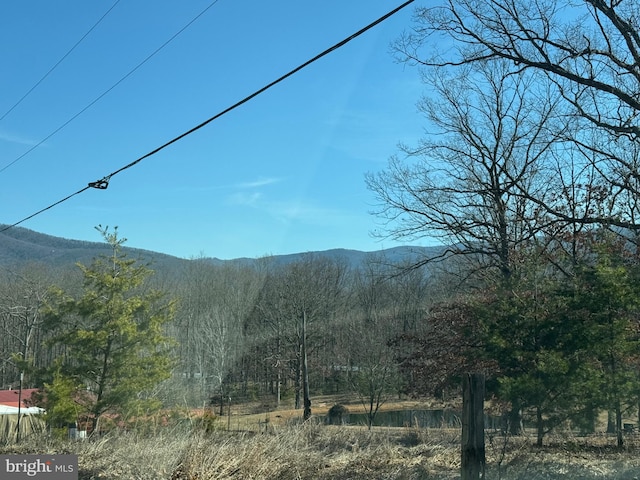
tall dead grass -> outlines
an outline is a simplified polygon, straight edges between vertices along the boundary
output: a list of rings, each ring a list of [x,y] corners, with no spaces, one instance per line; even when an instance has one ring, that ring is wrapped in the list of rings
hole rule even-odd
[[[370,431],[363,427],[326,426],[309,422],[301,425],[291,425],[265,433],[215,431],[207,434],[193,424],[162,428],[153,433],[115,432],[99,439],[72,442],[39,438],[27,439],[19,445],[0,447],[0,453],[74,453],[79,456],[80,480],[128,480],[301,479],[338,480],[373,479],[406,480],[459,478],[459,431],[452,429],[381,428]],[[588,445],[575,438],[557,437],[550,439],[551,446],[540,449],[532,446],[533,439],[525,437],[516,439],[493,436],[487,440],[487,479],[627,479],[640,478],[639,441],[631,440],[628,449],[620,451],[611,447],[608,439],[603,437],[599,446],[597,439],[590,439]]]
[[[431,478],[455,478],[457,471],[450,469],[450,460],[459,447],[455,443],[446,446],[440,442],[423,442],[412,429],[389,429],[369,431],[365,428],[328,426],[310,423],[286,426],[270,433],[236,432],[217,431],[209,434],[197,429],[175,428],[162,429],[152,435],[132,432],[114,432],[101,438],[74,442],[37,438],[28,439],[19,445],[0,447],[0,453],[72,453],[78,455],[81,480],[135,480],[280,479],[284,480],[305,479],[339,480],[346,479],[388,479],[409,480]]]
[[[186,446],[181,452],[171,480],[237,479],[280,479],[284,480],[305,479],[341,480],[346,479],[394,479],[455,478],[457,472],[441,467],[447,464],[450,453],[441,444],[430,446],[424,443],[404,442],[402,437],[391,430],[369,431],[363,428],[332,427],[310,423],[285,427],[271,433],[233,433],[219,432],[211,436],[198,434],[190,437]],[[433,460],[428,468],[427,457]],[[437,456],[441,456],[441,462],[434,461]]]

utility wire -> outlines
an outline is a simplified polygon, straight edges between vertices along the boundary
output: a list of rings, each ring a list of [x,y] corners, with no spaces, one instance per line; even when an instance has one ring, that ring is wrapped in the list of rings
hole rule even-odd
[[[204,9],[177,32],[143,60],[111,86],[92,101],[45,137],[19,156],[9,163],[0,168],[0,174],[25,157],[52,137],[58,133],[109,93],[140,68],[170,43],[174,40],[220,0],[214,0]]]
[[[154,155],[169,146],[202,128],[217,119],[244,104],[279,83],[332,52],[340,48],[387,19],[410,4],[415,0],[409,0],[388,13],[341,41],[268,84],[258,90],[180,135],[124,166],[107,175],[101,179],[90,183],[85,187],[13,224],[6,226],[0,230],[1,233],[26,221],[92,188],[103,190],[107,188],[112,177],[136,165],[145,159]]]
[[[121,0],[117,0],[115,2],[98,20],[69,50],[28,90],[23,96],[0,117],[0,121],[4,120],[7,116],[47,78],[75,49],[107,16],[116,6]]]

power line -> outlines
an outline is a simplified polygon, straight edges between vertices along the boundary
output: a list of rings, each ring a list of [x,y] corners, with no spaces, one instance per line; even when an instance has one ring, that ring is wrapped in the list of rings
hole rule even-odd
[[[96,181],[88,183],[85,187],[13,224],[6,226],[0,230],[1,233],[26,221],[92,188],[103,190],[108,188],[109,183],[112,177],[136,165],[145,159],[154,155],[169,146],[202,128],[217,119],[251,100],[267,90],[332,52],[340,48],[390,17],[415,1],[409,0],[388,13],[341,41],[268,84],[234,104],[153,150]]]
[[[98,20],[69,50],[33,85],[23,96],[0,117],[0,121],[4,120],[8,115],[40,85],[75,49],[107,16],[116,6],[121,0],[116,0],[115,2]]]
[[[54,130],[19,156],[12,161],[0,168],[0,174],[25,157],[48,140],[58,133],[109,93],[123,82],[180,35],[220,0],[214,0],[204,9],[193,18],[177,32],[122,77],[83,108]]]
[[[6,226],[0,229],[0,233],[4,232],[42,213],[62,203],[83,192],[91,188],[91,186],[87,186],[74,193],[34,213],[11,225]]]

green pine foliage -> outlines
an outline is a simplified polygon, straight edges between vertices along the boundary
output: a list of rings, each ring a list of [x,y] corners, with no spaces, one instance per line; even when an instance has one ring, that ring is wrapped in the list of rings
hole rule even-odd
[[[117,237],[117,230],[110,234],[107,229],[98,228],[112,250],[111,256],[96,258],[90,266],[79,265],[84,277],[83,293],[77,298],[70,297],[61,290],[55,290],[46,312],[47,326],[53,333],[51,343],[60,350],[60,374],[73,383],[82,386],[82,394],[75,392],[74,399],[88,414],[91,430],[96,430],[99,418],[106,413],[115,416],[125,417],[143,414],[161,406],[148,394],[156,385],[170,376],[172,365],[169,339],[165,336],[164,327],[174,316],[174,302],[166,300],[165,293],[147,288],[145,282],[153,272],[148,267],[128,258],[121,248],[125,240]]]
[[[582,267],[577,274],[578,281],[572,311],[588,338],[589,349],[588,354],[591,378],[585,385],[590,388],[589,394],[596,399],[601,407],[615,414],[616,422],[617,444],[622,447],[622,416],[629,407],[630,401],[638,396],[638,361],[637,354],[640,344],[638,329],[638,320],[640,287],[633,277],[636,268],[633,263],[626,262],[621,253],[609,248],[600,250],[595,265]]]
[[[44,394],[40,394],[38,400],[39,405],[45,409],[44,420],[58,436],[63,436],[66,432],[66,428],[68,424],[76,422],[78,418],[82,417],[84,410],[75,400],[78,391],[81,387],[74,379],[66,375],[62,374],[59,363],[53,373],[53,380],[49,383],[45,383],[43,390]]]
[[[481,326],[482,338],[480,354],[485,360],[494,362],[495,370],[489,383],[495,396],[511,404],[514,414],[523,411],[532,413],[539,444],[545,434],[568,417],[573,410],[578,394],[570,387],[573,378],[581,375],[583,364],[576,350],[581,333],[577,326],[565,321],[566,301],[557,294],[555,281],[538,277],[535,281],[525,280],[513,281],[508,289],[502,289],[491,296],[485,297],[477,305],[477,317]],[[514,415],[511,420],[510,430],[517,433],[520,419]]]
[[[527,420],[536,426],[538,444],[542,445],[544,435],[563,422],[570,420],[584,432],[593,431],[597,412],[605,410],[615,414],[618,445],[622,446],[623,414],[639,402],[640,394],[638,383],[640,335],[638,328],[640,285],[635,279],[637,266],[621,242],[601,240],[593,245],[593,254],[572,267],[571,276],[555,275],[543,266],[540,272],[533,270],[483,295],[473,306],[482,337],[475,354],[494,365],[488,383],[493,395],[511,405],[513,410],[526,413]]]

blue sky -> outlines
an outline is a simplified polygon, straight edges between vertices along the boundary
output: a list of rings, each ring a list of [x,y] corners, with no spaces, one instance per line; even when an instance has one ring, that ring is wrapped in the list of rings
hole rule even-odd
[[[415,106],[423,91],[417,70],[394,62],[388,45],[410,24],[416,2],[378,26],[242,106],[146,160],[112,178],[108,190],[88,190],[24,223],[20,226],[64,238],[99,241],[94,225],[118,226],[128,245],[188,258],[203,255],[225,259],[343,248],[373,251],[398,245],[372,238],[378,220],[369,213],[375,200],[364,184],[364,173],[383,169],[399,143],[416,144],[425,126]],[[235,103],[401,4],[382,0],[326,0],[322,2],[219,0],[185,31],[81,115],[27,155],[0,173],[0,223],[12,224],[116,170]],[[43,82],[0,122],[0,170],[44,139],[106,91],[211,4],[212,0],[168,1],[122,0]],[[0,5],[0,118],[88,31],[116,0],[54,2],[24,0]]]

